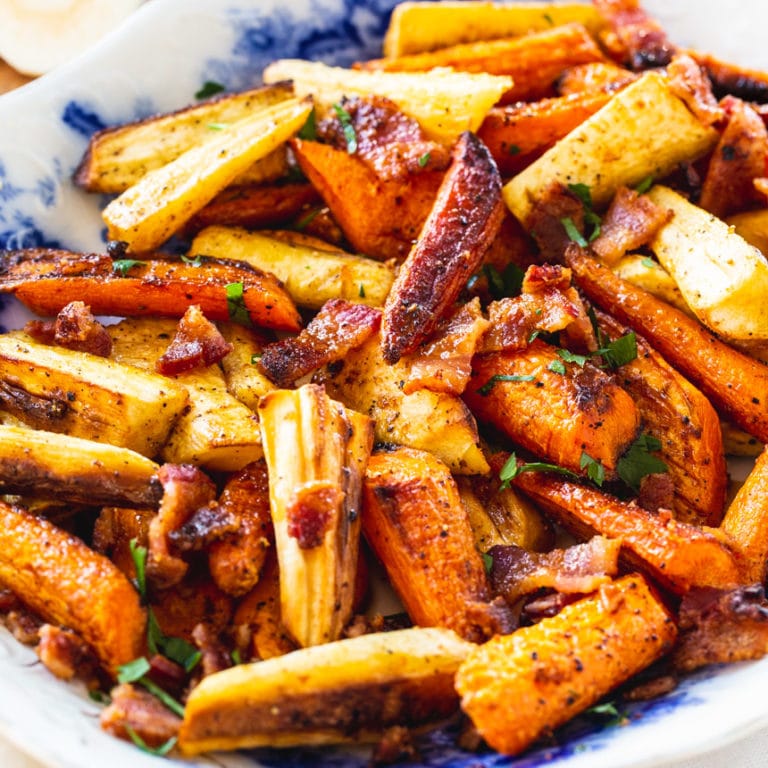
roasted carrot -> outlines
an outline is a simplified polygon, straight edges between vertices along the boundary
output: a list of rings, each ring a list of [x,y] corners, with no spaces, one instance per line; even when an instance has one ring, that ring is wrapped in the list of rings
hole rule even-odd
[[[611,93],[596,91],[540,100],[531,103],[521,102],[492,108],[486,116],[478,131],[479,138],[486,144],[503,175],[511,175],[523,169],[556,142],[604,105],[611,97]]]
[[[610,376],[588,361],[583,367],[563,361],[555,347],[537,339],[522,351],[490,353],[476,356],[473,361],[473,375],[463,397],[479,421],[492,424],[516,443],[548,461],[579,473],[584,453],[604,466],[608,472],[614,471],[620,456],[636,437],[640,426],[640,418],[632,399]]]
[[[78,253],[51,248],[7,252],[0,267],[0,291],[11,293],[38,315],[53,316],[72,300],[84,301],[95,315],[181,317],[191,304],[197,304],[209,320],[237,319],[244,322],[282,330],[297,331],[301,324],[300,317],[291,299],[274,276],[239,262],[201,258],[194,263],[158,258],[143,260],[114,260],[107,255]]]
[[[138,592],[120,570],[104,556],[91,549],[78,538],[60,529],[44,518],[36,517],[22,509],[0,502],[0,584],[14,592],[23,602],[48,622],[73,629],[92,648],[108,672],[115,676],[119,667],[140,655],[143,649],[146,626],[146,613],[140,604]]]
[[[465,638],[478,641],[502,629],[504,619],[489,602],[489,591],[482,559],[474,544],[471,526],[456,485],[447,467],[429,453],[409,448],[398,448],[388,452],[374,453],[369,462],[364,485],[362,521],[363,533],[386,570],[390,580],[414,623],[421,626],[440,626],[452,629]]]
[[[641,576],[634,574],[604,586],[594,594],[567,606],[555,616],[507,635],[497,637],[472,651],[456,673],[456,688],[462,698],[461,705],[485,740],[495,749],[505,754],[516,754],[575,715],[593,705],[597,700],[669,650],[677,634],[672,618]]]
[[[585,27],[577,23],[571,23],[533,34],[513,38],[460,44],[430,52],[368,61],[358,66],[363,69],[386,71],[427,71],[436,67],[450,67],[457,71],[480,72],[512,76],[515,84],[503,95],[503,101],[530,100],[552,95],[555,81],[563,70],[574,65],[605,60],[602,52]]]
[[[638,78],[638,74],[606,61],[602,61],[578,65],[570,67],[561,74],[557,81],[557,92],[560,97],[578,93],[615,92]]]
[[[573,245],[566,251],[566,259],[573,272],[577,284],[590,300],[644,336],[657,351],[705,394],[717,409],[743,429],[765,443],[768,439],[768,367],[725,344],[695,320],[643,290],[625,281],[587,255],[585,251]]]
[[[641,337],[636,337],[638,356],[620,368],[621,386],[631,395],[642,419],[644,431],[660,441],[659,457],[665,462],[674,485],[674,509],[676,518],[688,523],[717,526],[723,516],[727,486],[727,474],[720,423],[717,413],[707,398],[683,376],[671,366]],[[608,315],[598,311],[597,316],[600,327],[611,340],[626,335],[627,329]]]
[[[443,179],[431,210],[417,241],[400,270],[386,301],[382,321],[381,339],[383,356],[388,363],[396,363],[402,355],[412,352],[432,333],[477,268],[500,228],[504,214],[499,173],[487,149],[474,134],[465,131],[454,146],[451,164]]]
[[[728,588],[742,582],[736,554],[714,535],[695,526],[677,521],[668,516],[650,513],[633,502],[626,502],[594,488],[546,473],[520,472],[513,481],[515,486],[567,528],[580,537],[587,538],[597,533],[622,540],[622,555],[633,567],[647,572],[657,581],[676,593],[682,594],[694,587]]]

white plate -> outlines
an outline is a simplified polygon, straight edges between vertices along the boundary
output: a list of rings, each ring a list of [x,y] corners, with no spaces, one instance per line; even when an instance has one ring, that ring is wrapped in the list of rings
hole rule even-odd
[[[273,58],[299,56],[346,64],[358,58],[377,55],[391,0],[152,0],[130,19],[126,26],[70,65],[0,99],[0,248],[48,244],[83,250],[103,248],[103,226],[98,212],[103,201],[74,189],[69,179],[86,146],[87,136],[96,128],[188,104],[205,80],[214,80],[234,89],[256,84],[261,68]],[[423,744],[419,765],[463,767],[486,766],[570,768],[639,768],[707,752],[768,724],[768,664],[768,660],[707,671],[691,679],[666,698],[633,708],[628,726],[601,729],[580,721],[566,730],[555,746],[512,759],[490,754],[468,755],[453,748],[451,734],[438,734]],[[36,656],[0,630],[0,733],[52,768],[141,768],[159,765],[155,759],[100,732],[97,706],[79,688],[58,682],[36,662]],[[646,6],[662,19],[675,42],[707,49],[747,65],[768,67],[765,31],[768,27],[768,5],[761,0],[647,0]],[[298,751],[222,755],[194,764],[233,767],[262,765],[289,768],[308,765],[342,768],[367,765],[367,752]],[[7,327],[17,326],[24,315],[7,299],[0,320]]]

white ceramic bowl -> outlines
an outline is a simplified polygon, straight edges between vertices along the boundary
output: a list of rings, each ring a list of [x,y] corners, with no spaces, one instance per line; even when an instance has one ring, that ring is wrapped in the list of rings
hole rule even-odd
[[[264,65],[275,58],[298,56],[342,64],[378,54],[392,0],[154,0],[141,8],[125,26],[74,62],[0,99],[0,249],[48,244],[83,250],[103,248],[104,236],[99,211],[103,201],[75,189],[69,179],[85,148],[89,134],[97,128],[188,104],[205,80],[215,80],[234,90],[255,84]],[[768,660],[764,661],[709,670],[692,678],[667,697],[631,708],[627,726],[607,728],[582,720],[565,729],[552,747],[534,750],[515,760],[493,754],[471,755],[455,749],[452,733],[440,732],[421,743],[419,765],[464,768],[490,766],[569,768],[640,768],[706,752],[768,724]],[[58,682],[37,662],[33,653],[0,629],[0,732],[45,764],[56,768],[140,768],[158,765],[156,759],[102,733],[98,725],[98,708],[80,688]],[[768,5],[761,0],[647,0],[646,6],[663,20],[675,42],[711,50],[747,65],[768,67],[768,48],[763,41],[768,24]],[[195,765],[345,768],[367,765],[367,750],[261,751],[199,759]],[[0,320],[6,327],[19,326],[24,316],[15,303],[5,299]]]

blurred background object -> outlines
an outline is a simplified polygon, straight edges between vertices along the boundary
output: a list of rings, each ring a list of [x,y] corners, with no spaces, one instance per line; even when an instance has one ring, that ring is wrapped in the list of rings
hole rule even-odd
[[[6,81],[15,75],[10,68],[25,75],[41,75],[70,60],[89,47],[114,28],[140,5],[143,0],[0,0],[0,56],[8,66],[0,68],[0,87],[5,86],[2,90],[7,90],[12,84]]]

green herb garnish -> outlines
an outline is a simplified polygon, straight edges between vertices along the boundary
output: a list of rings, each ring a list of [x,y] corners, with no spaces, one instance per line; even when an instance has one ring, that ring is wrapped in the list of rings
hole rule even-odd
[[[320,207],[310,211],[297,222],[294,224],[293,228],[298,231],[302,231],[304,229],[322,212],[323,208]]]
[[[566,375],[566,368],[564,362],[561,360],[552,360],[547,367],[548,371],[549,370],[560,375]]]
[[[224,130],[230,126],[226,123],[220,122],[214,122],[206,124],[209,130],[218,131]]]
[[[565,362],[574,363],[580,367],[584,367],[584,366],[589,356],[573,353],[566,349],[559,349],[557,352],[558,356]]]
[[[587,471],[587,477],[599,487],[602,486],[605,480],[605,469],[601,462],[601,461],[595,459],[585,452],[583,450],[580,460],[580,468]]]
[[[530,382],[535,380],[535,375],[523,375],[501,374],[495,374],[486,383],[477,390],[478,393],[483,396],[487,396],[493,388],[498,382]]]
[[[581,240],[586,240],[585,246],[574,238],[563,220],[563,222],[571,239],[582,247],[586,247],[586,243],[592,242],[599,236],[601,229],[601,220],[598,214],[594,210],[590,189],[587,185],[580,183],[568,184],[569,191],[581,201],[584,213],[584,221],[585,227],[590,227],[589,234],[586,231]],[[572,219],[568,219],[571,223],[572,229],[577,231]]]
[[[513,263],[508,263],[500,273],[492,264],[487,264],[483,266],[483,272],[487,279],[489,292],[492,298],[497,300],[508,297],[513,297],[520,294],[525,273],[522,269]]]
[[[195,98],[199,100],[205,99],[224,91],[225,90],[225,86],[215,81],[207,80],[199,90],[195,94]]]
[[[569,239],[584,249],[589,245],[587,241],[577,228],[571,217],[566,217],[561,219],[561,223],[563,226]]]
[[[244,286],[242,282],[236,282],[225,285],[228,314],[231,320],[250,327],[252,324],[250,315],[245,304],[244,290]]]
[[[341,123],[346,144],[348,154],[352,154],[356,153],[358,146],[358,142],[351,115],[339,104],[334,104],[333,108]]]
[[[147,548],[138,544],[137,539],[132,538],[129,543],[129,547],[136,573],[136,586],[143,603],[146,599],[146,574]]]
[[[656,268],[656,262],[649,257],[643,257],[641,260],[641,264],[645,267],[651,269]]]
[[[483,552],[481,555],[485,572],[490,575],[493,565],[493,557],[487,553]]]
[[[426,167],[430,159],[430,152],[428,151],[421,156],[418,160],[418,165],[422,168]]]
[[[112,264],[113,271],[117,273],[122,277],[126,277],[127,273],[132,267],[146,263],[141,260],[131,259],[119,259],[113,261]]]
[[[499,472],[499,478],[502,482],[500,490],[508,488],[512,480],[524,472],[554,472],[568,477],[574,479],[578,479],[578,475],[568,469],[555,465],[543,462],[530,462],[522,464],[517,463],[516,453],[512,453]]]
[[[359,298],[366,298],[366,294],[364,285],[362,282],[359,287],[359,290],[358,294]]]
[[[139,657],[119,667],[118,672],[117,679],[119,683],[129,683],[138,682],[151,668],[149,661],[144,657]]]
[[[158,747],[150,747],[130,725],[125,725],[126,732],[136,747],[149,754],[162,757],[168,754],[177,742],[177,736],[172,737]]]
[[[637,358],[637,343],[636,334],[631,331],[626,334],[609,343],[605,346],[598,350],[595,354],[602,356],[606,363],[610,368],[615,369],[632,361]]]
[[[654,182],[654,177],[650,175],[642,180],[635,188],[635,191],[639,194],[644,194],[650,189]]]
[[[303,126],[299,131],[297,135],[299,139],[313,141],[317,139],[317,128],[316,111],[314,107],[312,107]]]
[[[642,479],[650,474],[668,473],[668,467],[664,461],[650,452],[657,451],[662,447],[661,441],[649,434],[641,434],[617,462],[617,473],[623,482],[635,491],[639,491]]]
[[[182,262],[191,266],[196,267],[200,267],[202,264],[203,255],[198,253],[195,257],[190,257],[182,254],[181,257]]]

